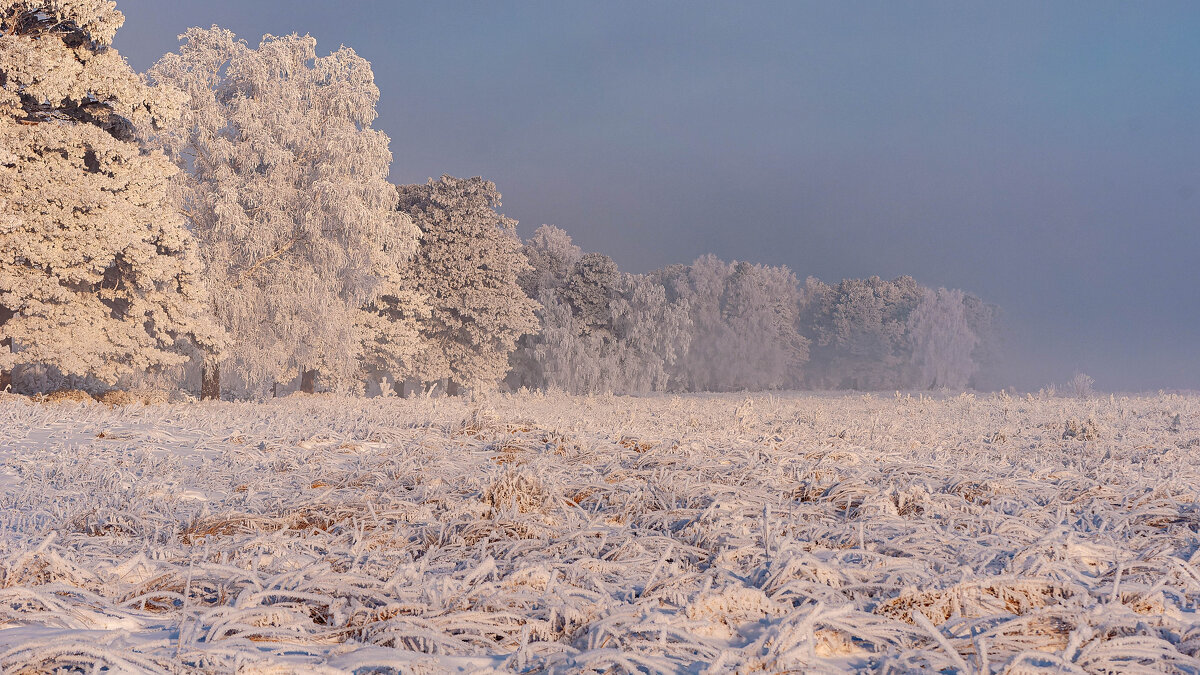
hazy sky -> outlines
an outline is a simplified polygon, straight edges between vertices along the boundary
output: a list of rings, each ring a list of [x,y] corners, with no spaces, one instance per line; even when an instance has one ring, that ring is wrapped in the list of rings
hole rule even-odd
[[[381,97],[377,127],[391,135],[395,182],[416,182],[445,173],[494,179],[524,236],[544,222],[564,227],[584,249],[609,253],[625,271],[643,272],[711,252],[723,257],[789,265],[798,275],[833,281],[846,277],[912,275],[926,285],[964,288],[1004,307],[1012,327],[1015,385],[1033,388],[1087,371],[1104,391],[1200,387],[1200,2],[819,2],[476,2],[409,3],[361,0],[351,3],[251,0],[117,0],[127,19],[115,45],[138,71],[178,46],[176,36],[189,26],[218,24],[254,44],[264,34],[311,33],[323,55],[344,43],[372,62]]]

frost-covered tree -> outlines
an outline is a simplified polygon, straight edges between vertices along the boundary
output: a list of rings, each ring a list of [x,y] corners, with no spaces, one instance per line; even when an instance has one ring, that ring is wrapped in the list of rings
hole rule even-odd
[[[533,269],[522,278],[527,293],[537,293],[539,332],[523,336],[512,359],[511,386],[536,388],[549,387],[577,394],[608,392],[635,393],[666,390],[669,383],[668,370],[686,350],[690,335],[686,303],[669,301],[665,289],[656,279],[621,273],[613,259],[598,253],[583,254],[562,229],[543,225],[525,245],[525,254]]]
[[[544,308],[539,314],[543,326],[533,349],[543,380],[537,384],[576,394],[603,393],[641,393],[666,390],[670,384],[669,369],[686,350],[691,336],[686,302],[669,303],[663,286],[650,277],[618,273],[611,281],[601,281],[606,275],[590,278],[599,281],[582,295],[588,302],[579,303],[581,285],[560,287],[560,294],[545,289],[540,297]],[[589,272],[604,266],[594,257]]]
[[[537,299],[543,288],[556,289],[565,282],[574,265],[583,255],[582,250],[572,242],[571,236],[562,229],[552,225],[541,225],[524,245],[523,250],[531,268],[521,275],[520,282],[523,289],[529,297]]]
[[[921,389],[940,387],[960,389],[965,387],[977,368],[971,353],[979,341],[967,322],[963,291],[940,288],[936,290],[925,289],[922,299],[908,316],[907,327],[912,347],[912,368],[908,386]]]
[[[997,305],[985,302],[977,296],[967,293],[963,299],[965,316],[969,328],[978,340],[970,355],[977,368],[968,384],[971,388],[979,390],[993,390],[1001,388],[1005,385],[1004,365],[1005,349],[1002,313]]]
[[[421,232],[419,246],[412,262],[411,291],[428,300],[430,316],[419,322],[423,348],[413,359],[407,376],[428,382],[446,379],[452,384],[478,390],[494,387],[509,370],[509,357],[519,337],[536,329],[536,302],[525,295],[518,281],[530,268],[514,230],[517,222],[496,212],[501,197],[493,183],[478,177],[466,179],[445,176],[426,184],[398,186],[400,210],[410,216]]]
[[[570,316],[570,308],[558,308],[557,293],[576,263],[583,255],[582,250],[573,243],[568,233],[556,226],[543,224],[521,248],[530,266],[519,277],[519,283],[528,298],[538,300],[540,307],[535,311],[539,329],[521,336],[510,358],[510,371],[506,378],[507,385],[513,389],[526,388],[541,388],[546,386],[545,373],[542,361],[537,352],[539,346],[546,340],[558,345],[575,333],[573,319],[570,326],[564,325],[565,318]]]
[[[911,360],[911,342],[908,337],[908,317],[924,296],[924,289],[907,275],[888,281],[875,277],[867,279],[847,279],[832,287],[812,280],[805,288],[802,325],[812,341],[811,356],[806,378],[809,387],[825,388],[884,389],[903,387],[907,367]]]
[[[794,386],[798,381],[807,356],[808,341],[798,332],[798,282],[789,269],[741,262],[726,263],[709,254],[698,259],[691,266],[667,268],[657,274],[674,294],[687,301],[690,314],[691,336],[686,356],[679,361],[673,373],[678,387],[694,391],[758,390]]]
[[[622,278],[617,296],[614,300],[611,308],[615,361],[610,368],[615,378],[610,390],[625,393],[642,393],[668,390],[671,382],[671,369],[688,351],[692,340],[691,323],[687,302],[681,300],[671,301],[663,285],[650,276],[625,274]]]
[[[722,339],[724,328],[722,317],[721,300],[730,270],[728,265],[711,254],[699,258],[689,266],[679,265],[670,267],[656,274],[670,291],[671,295],[685,301],[689,308],[691,331],[690,345],[684,357],[677,363],[672,375],[677,388],[689,391],[713,391],[719,389],[714,360],[721,358],[718,342]]]
[[[580,256],[565,269],[558,268],[567,256],[539,257],[534,261],[548,268],[540,272],[538,303],[543,307],[537,314],[542,331],[548,332],[544,338],[541,334],[523,336],[513,357],[514,368],[527,370],[518,379],[522,386],[550,386],[573,393],[589,393],[612,390],[613,367],[606,358],[616,339],[612,324],[612,305],[618,294],[621,275],[614,261],[603,254],[590,253]],[[560,252],[569,255],[574,247],[568,238],[558,240]],[[531,368],[526,362],[526,356],[537,366]]]
[[[616,263],[608,256],[597,253],[588,253],[575,262],[558,292],[557,296],[568,304],[583,334],[612,339],[613,335],[613,303],[619,292],[618,286],[622,280]]]
[[[623,383],[619,381],[615,352],[618,348],[618,338],[613,325],[613,306],[619,296],[622,276],[613,260],[603,254],[589,253],[579,257],[566,271],[560,282],[544,287],[539,300],[546,308],[540,315],[543,330],[548,332],[546,339],[535,335],[534,353],[544,378],[543,385],[577,394],[594,393],[609,391],[623,392]]]
[[[787,268],[740,262],[734,264],[722,298],[724,326],[722,389],[753,390],[793,387],[799,383],[802,368],[808,359],[808,341],[799,333],[798,316],[799,291],[797,277]]]
[[[301,373],[302,389],[311,392],[317,371],[329,389],[349,389],[360,380],[365,307],[384,291],[383,271],[401,268],[416,246],[417,229],[396,210],[397,195],[386,179],[391,158],[388,136],[371,127],[379,95],[369,62],[345,46],[327,56],[317,57],[315,41],[311,36],[265,36],[256,49],[216,27],[186,31],[179,52],[166,55],[149,71],[153,80],[181,89],[187,100],[181,120],[157,137],[165,150],[189,174],[180,198],[202,244],[213,294],[213,313],[231,334],[233,344],[223,362],[211,358],[206,364],[205,393],[211,395],[222,365],[253,392]],[[403,303],[408,297],[400,293],[391,299]]]
[[[375,298],[361,309],[357,317],[357,328],[362,344],[362,362],[364,374],[378,381],[381,388],[387,386],[383,380],[390,380],[394,386],[402,387],[404,380],[416,372],[418,357],[426,347],[420,328],[432,318],[429,299],[416,290],[416,273],[410,261],[401,266],[378,271],[381,284]]]
[[[0,344],[0,372],[19,364],[46,364],[66,374],[89,376],[111,384],[123,375],[183,363],[195,346],[216,354],[221,346],[221,333],[206,317],[207,301],[195,242],[169,197],[169,184],[177,169],[162,153],[142,149],[136,131],[171,120],[177,101],[168,93],[147,86],[110,45],[124,19],[111,2],[96,0],[0,1]]]
[[[873,389],[979,386],[981,365],[989,364],[989,379],[998,377],[994,367],[998,365],[999,336],[995,328],[996,308],[961,290],[929,289],[919,285],[910,276],[887,281],[874,277],[867,279],[847,279],[833,287],[810,277],[801,296],[801,324],[813,340],[812,357],[807,370],[806,384],[811,387]]]
[[[548,387],[570,393],[594,393],[601,384],[597,381],[601,369],[599,340],[586,337],[569,304],[560,298],[555,291],[546,287],[537,298],[541,307],[536,314],[540,325],[536,334],[523,336],[521,348],[515,355],[514,372],[510,376],[516,385],[534,388]]]

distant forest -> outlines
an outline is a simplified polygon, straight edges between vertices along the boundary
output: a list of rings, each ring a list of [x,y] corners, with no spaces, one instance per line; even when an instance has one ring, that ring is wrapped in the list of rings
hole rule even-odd
[[[967,292],[922,286],[910,276],[845,280],[835,284],[798,277],[791,269],[709,256],[642,275],[622,272],[609,256],[579,249],[565,230],[544,224],[524,243],[501,211],[501,195],[489,179],[445,176],[418,185],[390,185],[391,139],[373,126],[379,94],[369,63],[347,46],[321,57],[311,36],[266,36],[256,47],[217,27],[187,30],[177,52],[166,54],[145,74],[135,73],[110,45],[125,17],[101,0],[0,2],[0,387],[27,393],[57,389],[170,388],[209,398],[256,398],[293,390],[376,394],[536,389],[578,394],[762,390],[792,388],[869,390],[998,387],[1002,345],[998,308]]]

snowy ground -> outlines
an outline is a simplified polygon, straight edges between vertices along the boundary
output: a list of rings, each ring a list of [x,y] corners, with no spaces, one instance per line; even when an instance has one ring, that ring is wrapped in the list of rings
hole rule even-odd
[[[79,404],[34,404],[15,396],[0,397],[0,671],[33,672],[106,663],[113,671],[310,672],[795,672],[836,670],[1006,672],[1200,672],[1200,399],[1174,396],[1078,400],[998,397],[822,396],[765,394],[644,398],[497,397],[486,402],[296,397],[260,404],[219,403],[116,408]]]

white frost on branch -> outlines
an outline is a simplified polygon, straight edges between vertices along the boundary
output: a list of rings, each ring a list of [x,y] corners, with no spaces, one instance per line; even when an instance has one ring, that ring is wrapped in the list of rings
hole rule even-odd
[[[140,148],[136,130],[172,121],[177,101],[171,92],[148,87],[109,44],[124,19],[111,2],[92,0],[0,2],[0,345],[0,371],[22,364],[45,364],[69,375],[89,376],[111,384],[123,375],[177,365],[187,360],[186,352],[195,346],[216,353],[222,346],[221,332],[206,317],[207,298],[195,241],[171,203],[169,184],[177,169],[164,155]]]
[[[387,179],[391,156],[388,136],[371,127],[379,94],[369,62],[345,46],[325,57],[317,57],[315,39],[309,36],[265,36],[256,49],[216,26],[186,31],[180,51],[166,55],[150,70],[153,80],[182,89],[187,101],[181,121],[157,136],[161,145],[190,175],[182,186],[182,202],[201,241],[214,292],[213,312],[233,337],[226,362],[250,390],[260,390],[305,370],[317,370],[328,388],[345,390],[358,386],[363,339],[360,309],[386,291],[382,272],[402,266],[415,248],[417,231],[408,218],[395,210],[397,196]]]
[[[526,296],[517,280],[530,269],[515,233],[516,221],[497,213],[501,197],[494,183],[479,177],[465,179],[444,176],[424,184],[399,186],[400,210],[410,216],[421,230],[420,243],[403,285],[417,298],[428,300],[429,314],[418,321],[422,349],[395,376],[430,381],[445,379],[470,389],[493,389],[508,371],[509,359],[519,337],[536,329],[535,301]]]

